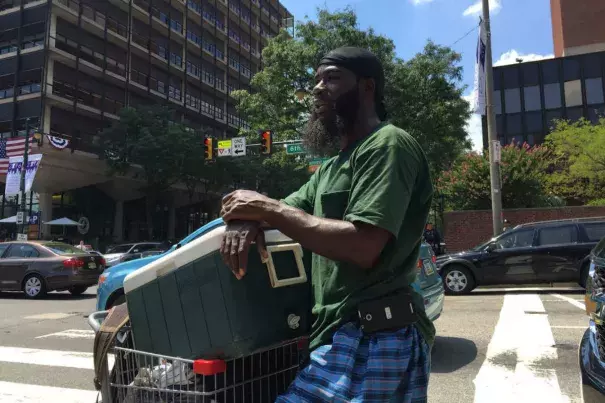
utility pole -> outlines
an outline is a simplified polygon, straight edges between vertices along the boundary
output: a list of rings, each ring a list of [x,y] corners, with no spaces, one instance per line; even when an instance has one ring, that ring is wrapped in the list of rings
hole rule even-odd
[[[23,163],[22,168],[20,174],[20,210],[23,215],[23,222],[20,226],[19,234],[25,233],[25,229],[27,217],[26,213],[27,207],[26,203],[25,184],[25,180],[26,172],[28,161],[29,148],[30,144],[29,134],[30,128],[29,123],[29,119],[27,117],[25,127],[26,135],[25,148],[23,156]]]
[[[482,0],[483,12],[483,22],[486,35],[485,70],[485,74],[486,84],[485,88],[486,98],[486,115],[489,145],[490,178],[491,184],[492,217],[493,225],[493,236],[501,235],[502,229],[502,205],[500,181],[500,169],[499,162],[495,157],[495,143],[499,141],[496,132],[496,121],[494,111],[493,94],[494,90],[493,81],[492,51],[491,42],[491,33],[489,11],[489,0]]]

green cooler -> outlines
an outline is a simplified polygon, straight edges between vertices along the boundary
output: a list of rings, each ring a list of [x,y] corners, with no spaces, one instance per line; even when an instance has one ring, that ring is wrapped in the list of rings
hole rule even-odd
[[[311,324],[311,287],[310,283],[311,253],[302,249],[299,245],[276,230],[266,231],[265,236],[270,259],[265,265],[261,261],[257,249],[254,244],[250,249],[247,273],[242,280],[237,280],[222,260],[219,251],[225,226],[223,225],[127,276],[124,282],[124,287],[136,350],[171,356],[194,359],[199,358],[235,358],[250,354],[256,350],[299,337],[308,335]]]

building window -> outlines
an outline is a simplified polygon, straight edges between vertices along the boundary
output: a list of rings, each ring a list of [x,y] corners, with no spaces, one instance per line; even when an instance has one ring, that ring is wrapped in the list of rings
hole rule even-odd
[[[503,74],[504,88],[507,89],[516,88],[520,86],[519,79],[519,74],[517,66],[509,67],[503,69]]]
[[[603,85],[602,78],[590,78],[585,80],[586,94],[587,105],[601,104],[604,103]]]
[[[501,91],[497,90],[498,91],[494,91],[493,98],[493,100],[494,110],[496,114],[502,114],[501,94]]]
[[[498,136],[500,136],[504,135],[504,116],[502,115],[498,116],[496,116],[496,128]]]
[[[524,103],[526,111],[534,111],[541,110],[540,87],[538,86],[533,86],[529,87],[524,87]]]
[[[521,65],[522,71],[522,81],[524,86],[535,86],[539,85],[539,63],[525,63]]]
[[[544,85],[544,93],[545,109],[556,109],[561,107],[562,105],[560,87],[560,83],[552,83]]]
[[[586,78],[591,78],[602,77],[603,73],[602,70],[600,54],[588,54],[584,55],[582,59],[583,75]]]
[[[506,89],[505,92],[505,101],[504,99],[505,111],[507,113],[517,113],[521,111],[521,107],[520,90],[519,88],[515,88],[511,89]]]
[[[587,108],[588,118],[593,124],[597,124],[599,121],[599,119],[603,117],[605,113],[605,105],[594,105]]]
[[[564,83],[565,97],[565,103],[567,107],[582,105],[582,101],[581,82],[580,80],[576,80],[572,81],[567,81]]]
[[[506,115],[506,131],[509,136],[519,134],[523,132],[522,127],[522,123],[521,114],[512,114],[510,115]]]
[[[542,132],[543,128],[542,113],[540,112],[531,112],[525,114],[525,119],[527,132]]]
[[[573,122],[577,121],[583,117],[583,108],[581,107],[577,107],[573,108],[567,108],[566,111],[567,119],[571,120]]]
[[[541,67],[542,71],[542,75],[543,83],[546,84],[558,83],[560,81],[559,74],[559,64],[557,60],[550,60],[542,63]]]
[[[563,58],[563,63],[564,81],[571,81],[580,79],[580,63],[578,59],[572,58]]]
[[[550,110],[545,112],[546,119],[546,123],[548,131],[552,131],[552,129],[554,129],[556,119],[557,120],[559,120],[563,118],[562,110],[560,109],[556,109],[558,110]]]

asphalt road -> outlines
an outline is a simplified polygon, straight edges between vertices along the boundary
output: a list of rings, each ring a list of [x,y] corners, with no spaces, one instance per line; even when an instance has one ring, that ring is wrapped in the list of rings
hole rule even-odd
[[[546,401],[550,403],[581,402],[577,350],[579,341],[588,323],[583,311],[583,295],[581,291],[567,291],[548,288],[541,290],[485,290],[461,297],[447,297],[443,314],[436,324],[438,334],[432,358],[432,372],[429,390],[429,402],[440,403],[514,403]],[[73,297],[67,293],[51,293],[47,299],[33,301],[27,300],[19,294],[0,293],[0,403],[91,403],[95,401],[92,354],[93,334],[86,322],[86,315],[95,309],[95,289],[91,289],[81,297]]]

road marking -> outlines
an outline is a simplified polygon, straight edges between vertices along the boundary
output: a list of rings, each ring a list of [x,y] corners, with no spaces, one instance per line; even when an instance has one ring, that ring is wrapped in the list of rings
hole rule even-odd
[[[586,309],[585,304],[580,302],[580,301],[574,299],[563,295],[557,294],[551,294],[551,296],[558,298],[561,300],[566,301],[575,306],[585,311]]]
[[[76,314],[61,313],[44,313],[46,314],[42,314],[27,316],[23,318],[25,319],[38,320],[55,320],[62,319],[74,316],[76,316]]]
[[[7,382],[0,381],[0,403],[88,403],[95,402],[98,393],[94,391],[64,388]]]
[[[82,339],[80,338],[89,339],[94,339],[96,333],[92,330],[74,329],[69,329],[64,331],[48,334],[36,337],[36,339],[46,338],[51,337],[67,338],[74,339]]]
[[[584,330],[588,328],[587,324],[586,326],[551,326],[551,328],[564,329],[584,329]]]
[[[62,351],[14,347],[0,347],[0,362],[8,362],[22,364],[28,364],[59,367],[66,367],[84,369],[94,369],[93,358],[93,354],[85,352]],[[110,355],[108,360],[110,368],[113,366],[114,357]]]
[[[475,380],[475,403],[498,403],[547,401],[551,403],[569,402],[568,398],[562,395],[555,370],[547,366],[558,357],[548,317],[538,294],[519,294],[517,295],[505,295],[499,319],[487,349],[486,358]]]

